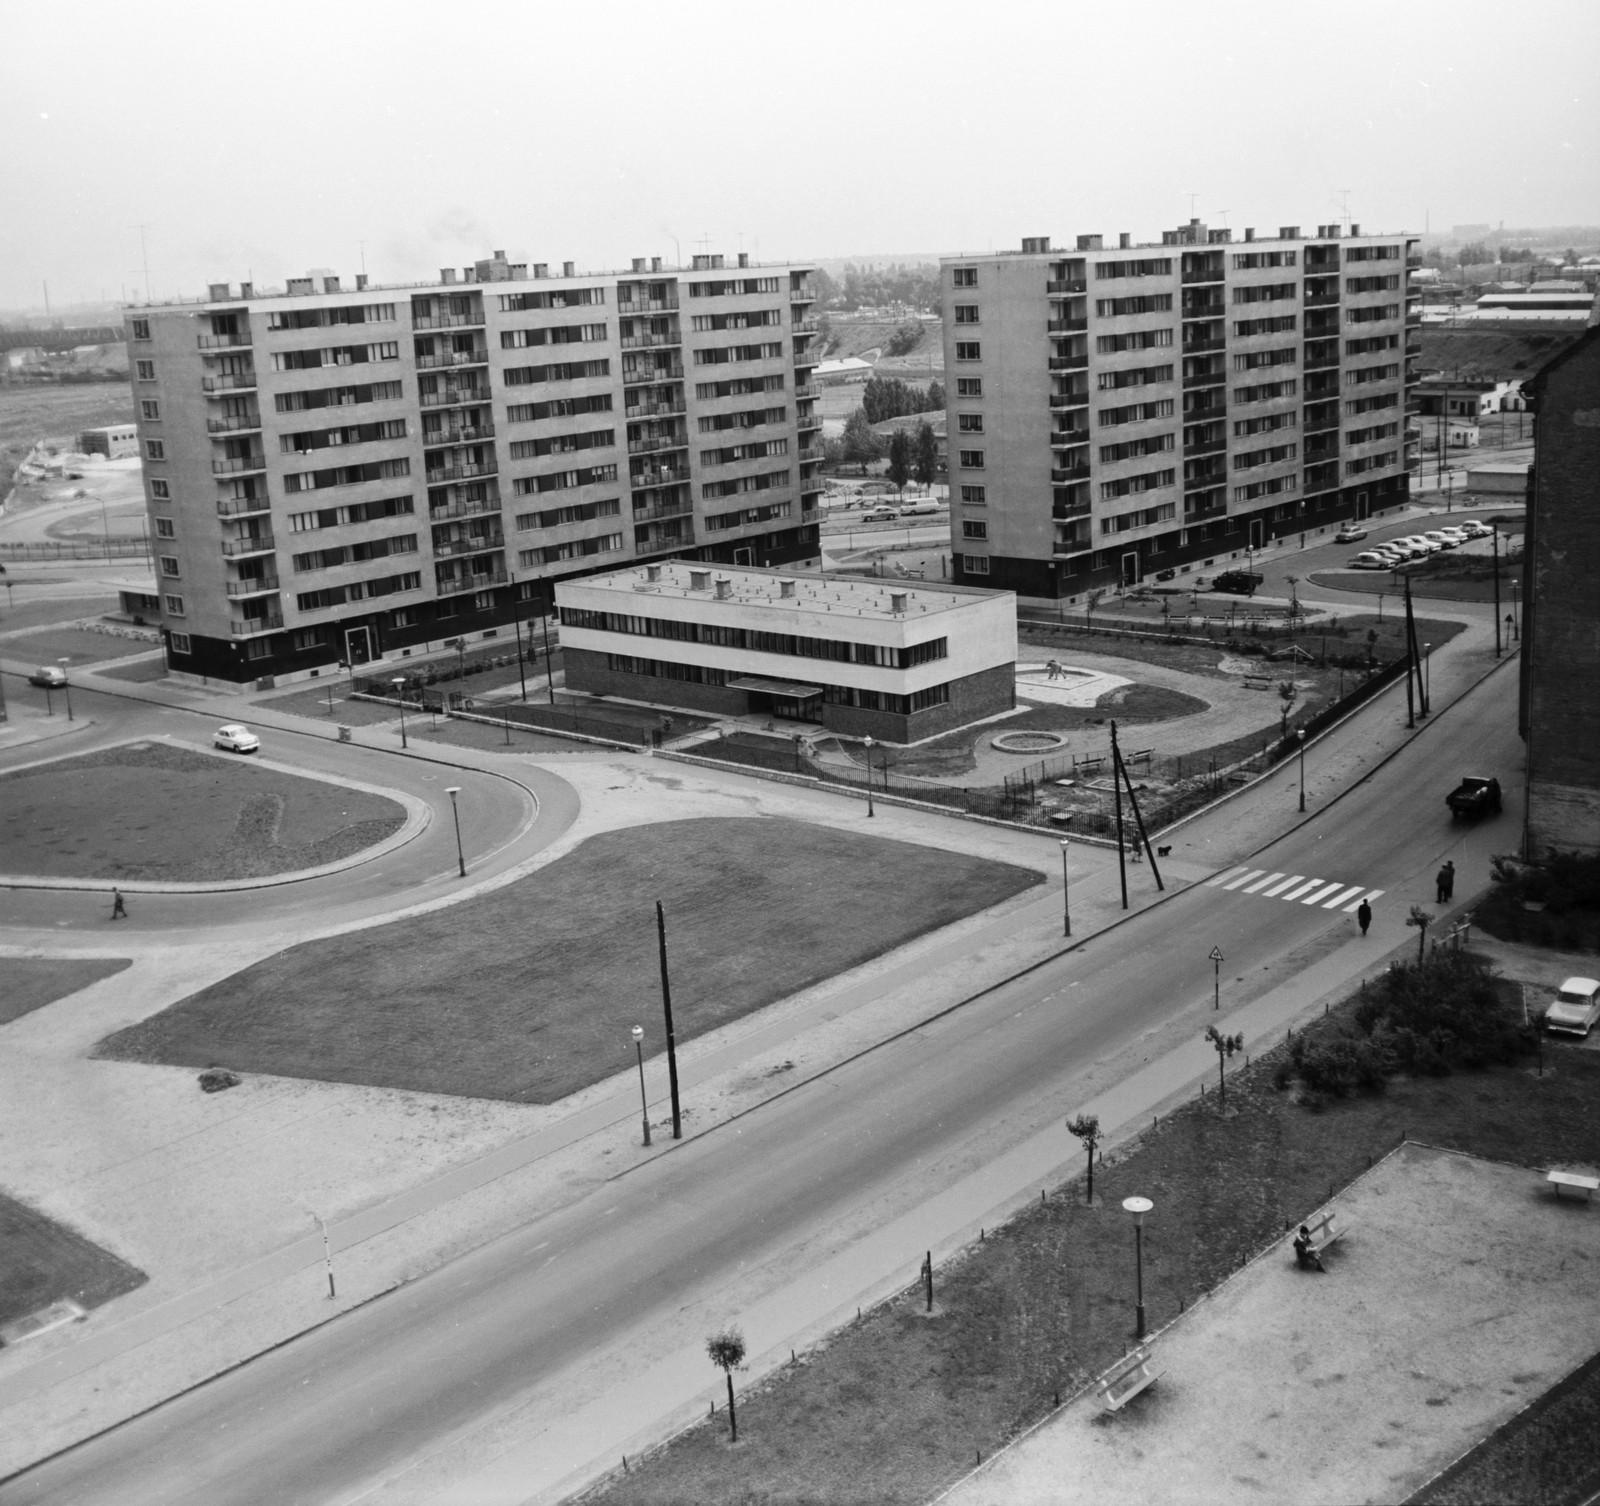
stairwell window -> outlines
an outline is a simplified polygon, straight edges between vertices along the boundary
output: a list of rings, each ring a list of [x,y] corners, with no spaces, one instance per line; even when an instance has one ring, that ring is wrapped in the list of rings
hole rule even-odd
[[[984,428],[983,414],[959,414],[958,419],[958,431],[965,433],[984,433]]]
[[[189,655],[192,651],[190,635],[175,631],[170,634],[170,649],[175,654]]]
[[[976,325],[979,321],[979,309],[978,305],[962,304],[955,304],[954,309],[954,322],[959,325]]]
[[[956,341],[956,359],[960,361],[976,361],[981,359],[981,346],[979,341]]]
[[[962,521],[962,535],[964,539],[975,540],[987,540],[987,521],[981,519],[975,520],[967,519]]]
[[[964,449],[959,451],[959,464],[962,469],[979,469],[984,468],[984,451],[977,449]]]

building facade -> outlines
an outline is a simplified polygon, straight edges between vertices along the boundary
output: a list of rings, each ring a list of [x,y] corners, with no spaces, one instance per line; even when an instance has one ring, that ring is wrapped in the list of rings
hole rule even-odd
[[[1402,236],[1371,237],[1325,224],[1313,238],[1285,226],[1275,241],[1192,223],[1152,244],[1104,249],[1101,236],[1080,236],[1073,254],[1052,250],[1047,239],[1025,241],[1021,252],[942,260],[953,539],[958,581],[1011,589],[1026,598],[1073,601],[1089,590],[1135,583],[1168,569],[1180,574],[1248,558],[1255,550],[1401,505],[1416,461],[1408,426],[1420,311],[1409,282],[1417,243]]]
[[[103,426],[83,431],[78,436],[77,447],[80,452],[86,455],[98,453],[109,459],[126,458],[139,453],[138,429],[134,423]]]
[[[1535,459],[1529,484],[1525,535],[1521,664],[1521,720],[1527,755],[1525,856],[1536,859],[1556,850],[1600,854],[1600,600],[1594,587],[1600,555],[1600,328],[1591,327],[1583,337],[1549,361],[1525,387],[1535,411]]]
[[[1014,596],[1009,593],[857,577],[709,567],[677,560],[561,582],[556,588],[566,682],[568,689],[727,716],[756,714],[899,744],[921,741],[1013,708],[1017,634]]]
[[[339,278],[291,279],[283,295],[215,284],[203,303],[133,308],[126,318],[141,455],[171,669],[234,681],[283,679],[408,653],[448,638],[488,636],[549,603],[554,580],[640,558],[671,557],[766,566],[817,558],[822,449],[811,374],[817,362],[808,268],[697,255],[690,270],[635,259],[629,272],[552,276],[496,254],[461,272],[446,268],[436,285],[342,289]]]

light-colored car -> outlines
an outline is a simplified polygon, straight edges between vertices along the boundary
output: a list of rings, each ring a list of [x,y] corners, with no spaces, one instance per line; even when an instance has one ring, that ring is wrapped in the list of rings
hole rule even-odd
[[[1341,529],[1336,535],[1334,542],[1342,544],[1359,542],[1367,538],[1367,530],[1355,525],[1350,525]]]
[[[1426,552],[1411,545],[1397,541],[1391,541],[1379,547],[1379,551],[1385,554],[1396,564],[1402,564],[1423,557]]]
[[[1434,543],[1422,535],[1405,536],[1394,541],[1426,555],[1437,551],[1440,546]]]
[[[1445,530],[1431,530],[1422,536],[1442,549],[1456,548],[1462,540]]]
[[[1476,519],[1470,519],[1457,527],[1470,538],[1487,538],[1494,531],[1489,527]]]
[[[1578,976],[1566,978],[1559,989],[1556,1000],[1546,1013],[1545,1022],[1547,1030],[1586,1036],[1600,1017],[1600,980]]]
[[[919,515],[934,514],[940,511],[940,503],[931,499],[918,499],[903,505],[901,509],[902,515]]]
[[[257,751],[261,748],[259,738],[245,727],[238,724],[229,724],[218,729],[213,736],[214,745],[219,748],[245,754]]]
[[[862,516],[862,522],[893,521],[898,520],[899,514],[894,508],[881,507],[865,512]]]
[[[1350,563],[1350,568],[1377,570],[1387,570],[1393,567],[1393,558],[1385,552],[1366,551],[1353,558]]]
[[[46,665],[37,667],[28,677],[29,683],[39,687],[58,688],[67,685],[67,675],[59,666]]]
[[[1473,536],[1462,527],[1446,525],[1436,532],[1458,544],[1466,542]]]

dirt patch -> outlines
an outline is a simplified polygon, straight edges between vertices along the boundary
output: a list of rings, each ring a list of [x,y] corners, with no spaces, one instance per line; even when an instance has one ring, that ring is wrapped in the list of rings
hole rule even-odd
[[[665,899],[676,1029],[685,1041],[1041,882],[1039,874],[1012,865],[780,819],[732,818],[674,822],[592,837],[574,853],[513,884],[443,911],[291,948],[101,1042],[99,1053],[124,1059],[202,1066],[524,1102],[552,1102],[629,1064],[631,1026],[660,998],[654,904]]]
[[[0,1025],[6,1024],[54,1001],[72,994],[103,978],[125,970],[132,964],[130,959],[0,958]]]

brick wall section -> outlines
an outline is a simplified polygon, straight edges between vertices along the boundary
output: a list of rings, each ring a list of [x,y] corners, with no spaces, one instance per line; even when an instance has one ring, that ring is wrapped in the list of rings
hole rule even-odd
[[[1523,694],[1528,760],[1528,855],[1537,857],[1555,849],[1600,853],[1600,329],[1595,329],[1544,367],[1532,384],[1537,404],[1537,432],[1526,541]]]
[[[1008,663],[950,682],[950,702],[907,716],[828,704],[822,705],[823,727],[844,737],[871,736],[880,741],[903,744],[934,737],[1014,707],[1015,667]],[[744,691],[611,670],[604,653],[568,647],[562,650],[567,687],[574,691],[677,707],[714,716],[741,716],[749,713],[748,695]]]

